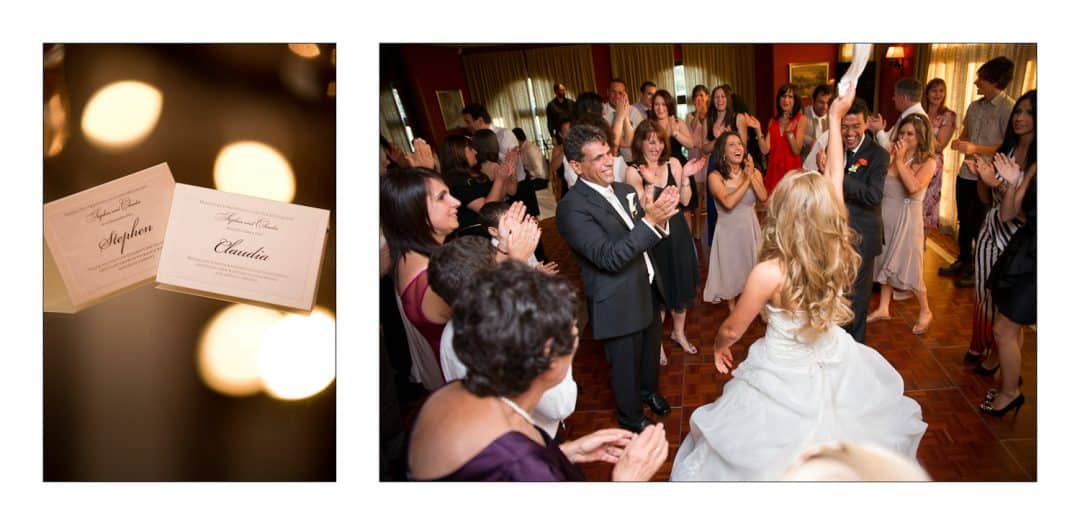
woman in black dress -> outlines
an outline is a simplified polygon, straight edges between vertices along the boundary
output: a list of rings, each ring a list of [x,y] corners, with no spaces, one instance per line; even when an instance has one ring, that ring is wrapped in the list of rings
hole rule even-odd
[[[993,329],[1002,371],[999,388],[990,390],[980,408],[990,415],[1000,416],[1014,409],[1018,410],[1024,402],[1024,395],[1020,392],[1021,338],[1021,326],[1034,324],[1036,320],[1036,183],[1037,166],[1033,165],[1026,171],[1023,180],[1019,180],[1021,172],[1020,165],[999,153],[994,162],[996,171],[1008,182],[999,212],[1004,221],[1020,216],[1024,223],[1015,233],[991,270],[987,280],[987,285],[997,309],[994,319]]]
[[[667,155],[677,160],[684,168],[688,161],[684,148],[695,149],[701,146],[695,142],[694,135],[686,123],[677,117],[676,100],[667,90],[658,90],[654,95],[651,109],[647,112],[648,119],[654,121],[663,132],[666,137]],[[690,190],[691,194],[689,202],[685,204],[684,211],[692,211],[697,209],[698,203],[698,197],[696,185],[691,182]],[[687,171],[688,174],[693,175],[694,171]],[[690,220],[694,220],[692,214]]]
[[[474,136],[456,135],[447,137],[442,144],[439,154],[443,178],[450,190],[451,195],[462,203],[458,213],[459,227],[450,238],[462,235],[486,235],[486,229],[482,224],[478,214],[481,207],[488,202],[502,202],[508,193],[513,191],[516,184],[512,165],[498,164],[498,143],[495,134],[489,130],[482,130]]]
[[[685,329],[687,311],[694,303],[700,278],[695,245],[688,225],[682,213],[678,213],[667,221],[669,236],[655,245],[651,253],[654,269],[660,277],[664,292],[665,311],[672,310],[673,328],[671,338],[690,354],[696,354],[698,349],[687,340]],[[641,201],[647,193],[654,197],[667,186],[678,186],[681,206],[684,210],[690,203],[693,182],[690,174],[700,169],[706,162],[706,158],[699,158],[685,165],[669,153],[665,133],[658,123],[652,120],[645,120],[636,127],[632,143],[633,165],[627,168],[626,182],[635,188]],[[666,355],[661,349],[661,365],[667,365]]]

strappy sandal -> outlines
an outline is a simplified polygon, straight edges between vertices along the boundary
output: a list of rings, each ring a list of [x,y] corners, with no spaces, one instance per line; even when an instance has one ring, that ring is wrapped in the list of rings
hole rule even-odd
[[[698,349],[694,345],[689,342],[688,338],[684,337],[682,341],[676,338],[674,332],[671,336],[672,341],[673,341],[680,345],[687,354],[693,355],[698,353]]]

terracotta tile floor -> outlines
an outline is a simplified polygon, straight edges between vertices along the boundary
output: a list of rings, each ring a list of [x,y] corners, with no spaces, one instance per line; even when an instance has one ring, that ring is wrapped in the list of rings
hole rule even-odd
[[[879,350],[904,378],[906,394],[920,403],[928,429],[918,450],[918,459],[936,481],[1015,481],[1036,479],[1036,331],[1026,328],[1023,355],[1024,392],[1028,401],[1015,417],[995,418],[981,414],[977,407],[987,389],[994,386],[996,379],[977,376],[962,361],[970,332],[974,294],[971,289],[956,289],[950,280],[938,276],[935,269],[947,263],[935,250],[927,250],[923,269],[935,318],[927,335],[915,336],[910,333],[919,309],[914,298],[893,303],[891,320],[869,324],[866,344]],[[714,369],[711,342],[716,330],[727,314],[727,305],[699,304],[688,313],[687,334],[691,342],[701,350],[698,355],[687,355],[669,339],[672,321],[665,322],[664,335],[670,364],[661,371],[661,392],[673,406],[671,414],[663,419],[670,444],[669,460],[653,479],[667,480],[674,454],[689,428],[689,417],[695,409],[716,399],[729,376],[721,377]],[[572,439],[601,428],[615,426],[614,404],[608,378],[609,370],[600,344],[583,329],[580,348],[574,362],[574,376],[581,390],[575,413],[566,421],[566,436]],[[580,286],[580,274],[573,256],[558,237],[553,219],[543,220],[545,252],[560,265],[561,273]],[[734,348],[736,363],[745,358],[748,345],[764,334],[764,326],[757,320]],[[584,470],[589,480],[610,480],[610,465],[588,465]],[[950,238],[935,232],[929,237],[942,249],[956,253]],[[702,258],[702,287],[706,261]]]

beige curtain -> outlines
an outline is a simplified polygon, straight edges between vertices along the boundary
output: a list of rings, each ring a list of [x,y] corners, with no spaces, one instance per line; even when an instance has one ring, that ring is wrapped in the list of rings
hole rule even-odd
[[[957,137],[960,133],[966,109],[970,103],[978,98],[974,84],[978,67],[994,57],[1005,56],[1014,62],[1014,77],[1005,91],[1012,99],[1017,99],[1024,93],[1036,87],[1036,44],[930,44],[928,64],[921,80],[925,82],[934,78],[943,78],[947,87],[945,105],[957,113]],[[961,156],[947,147],[944,153],[944,162],[940,211],[941,225],[955,234],[956,228],[955,185],[955,175],[960,169]]]
[[[532,115],[527,80],[527,74],[524,55],[519,51],[468,54],[462,57],[468,86],[472,102],[483,104],[491,116],[494,126],[508,128],[521,127],[531,139],[535,139],[533,129]]]
[[[613,76],[622,79],[626,84],[628,94],[631,104],[636,103],[640,96],[639,86],[647,80],[654,82],[658,89],[663,89],[675,96],[674,63],[673,45],[665,45],[611,45],[611,63]]]
[[[392,94],[390,87],[386,87],[379,92],[379,124],[380,134],[385,137],[388,141],[399,146],[406,152],[411,151],[402,120]]]
[[[574,45],[526,50],[524,54],[527,70],[532,83],[538,117],[544,140],[550,141],[551,137],[547,136],[548,125],[545,110],[547,103],[554,98],[553,87],[556,82],[566,85],[567,97],[576,100],[579,94],[588,91],[595,91],[596,85],[590,45]],[[526,133],[531,137],[531,130],[526,129]]]
[[[711,45],[683,44],[683,60],[688,99],[694,85],[704,84],[711,93],[712,89],[722,84],[730,84],[735,92],[746,101],[750,108],[754,107],[754,90],[755,82],[754,53],[752,45]],[[688,104],[693,104],[688,100]]]

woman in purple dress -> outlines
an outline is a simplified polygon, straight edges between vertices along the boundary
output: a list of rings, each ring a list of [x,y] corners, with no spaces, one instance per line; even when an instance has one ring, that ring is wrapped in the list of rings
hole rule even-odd
[[[922,104],[932,125],[937,166],[923,199],[923,223],[925,228],[937,230],[939,223],[939,205],[941,192],[943,161],[943,150],[949,144],[956,129],[956,113],[945,106],[946,91],[946,84],[942,78],[934,78],[927,83],[922,100]]]
[[[639,434],[616,428],[604,429],[558,445],[530,417],[544,391],[560,383],[568,372],[578,343],[575,315],[577,308],[576,294],[564,277],[543,275],[518,262],[509,261],[478,275],[477,284],[463,290],[453,305],[454,348],[468,371],[463,380],[451,382],[433,393],[422,406],[412,433],[407,454],[409,479],[453,481],[558,481],[585,480],[575,463],[601,461],[614,464],[612,480],[649,481],[667,457],[668,448],[662,424],[651,426]]]

